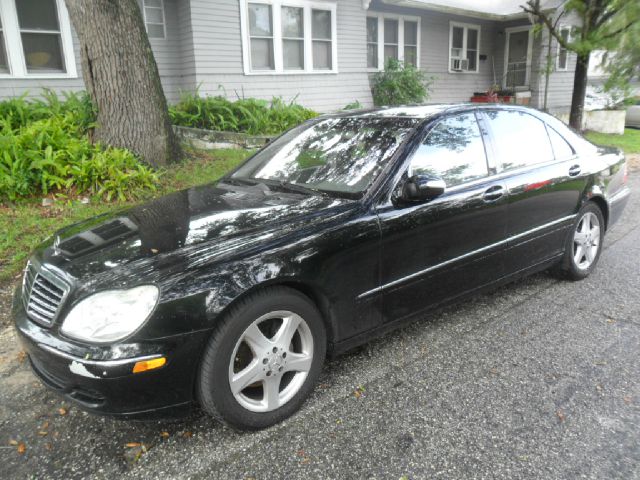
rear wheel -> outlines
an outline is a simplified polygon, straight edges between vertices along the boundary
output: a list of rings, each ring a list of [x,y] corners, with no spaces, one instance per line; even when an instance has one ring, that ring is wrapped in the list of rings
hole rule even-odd
[[[198,385],[200,402],[203,409],[226,424],[239,429],[258,429],[272,425],[291,415],[299,408],[314,386],[323,364],[326,348],[326,335],[322,319],[314,304],[305,296],[295,290],[283,287],[276,287],[253,294],[232,307],[213,334],[205,353],[201,368]]]
[[[580,280],[587,277],[594,269],[600,257],[604,235],[604,218],[601,210],[596,204],[589,202],[580,210],[573,230],[567,240],[564,256],[556,271],[560,276],[573,280]]]

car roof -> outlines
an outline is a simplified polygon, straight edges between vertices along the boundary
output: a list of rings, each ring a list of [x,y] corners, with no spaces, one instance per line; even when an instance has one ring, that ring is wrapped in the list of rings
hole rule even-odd
[[[369,118],[373,117],[384,118],[411,118],[423,120],[438,116],[443,113],[448,112],[454,112],[460,110],[479,109],[488,108],[495,109],[525,111],[531,113],[538,114],[537,110],[531,108],[518,105],[496,104],[459,103],[451,104],[439,103],[441,104],[411,105],[399,106],[347,111],[327,115],[327,117],[332,117]]]

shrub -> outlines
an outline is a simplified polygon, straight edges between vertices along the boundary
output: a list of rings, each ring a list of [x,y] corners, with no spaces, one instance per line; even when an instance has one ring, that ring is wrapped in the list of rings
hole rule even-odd
[[[429,98],[428,91],[432,79],[425,76],[424,72],[411,65],[403,63],[395,59],[389,58],[386,63],[384,71],[376,73],[373,78],[373,96],[374,104],[378,106],[383,106],[402,105],[422,102]]]
[[[356,100],[344,106],[343,109],[345,111],[349,110],[353,110],[362,109],[363,107],[359,100]]]
[[[15,200],[22,197],[59,191],[94,194],[109,200],[115,198],[122,199],[139,197],[145,190],[154,189],[159,176],[148,167],[140,164],[132,153],[124,149],[108,148],[92,144],[88,138],[88,132],[94,124],[95,114],[87,94],[67,94],[63,102],[52,92],[45,92],[44,100],[27,101],[24,96],[0,102],[0,200]]]
[[[212,97],[202,97],[196,92],[183,94],[179,103],[170,107],[169,111],[172,122],[176,125],[220,131],[241,132],[256,135],[269,135],[278,134],[311,118],[318,114],[293,102],[287,103],[280,98],[276,97],[269,101],[251,98],[232,101],[220,96]]]

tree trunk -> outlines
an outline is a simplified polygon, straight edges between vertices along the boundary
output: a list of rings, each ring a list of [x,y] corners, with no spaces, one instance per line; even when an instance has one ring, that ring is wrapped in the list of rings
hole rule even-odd
[[[576,68],[574,78],[574,83],[569,123],[571,127],[579,131],[582,131],[582,122],[584,107],[584,103],[586,92],[588,78],[589,54],[578,54]]]
[[[179,158],[180,148],[172,130],[166,102],[157,67],[146,32],[141,12],[136,0],[65,0],[71,20],[80,41],[83,77],[88,92],[97,109],[97,125],[94,135],[95,140],[113,146],[127,148],[139,155],[144,161],[154,166],[165,165]]]

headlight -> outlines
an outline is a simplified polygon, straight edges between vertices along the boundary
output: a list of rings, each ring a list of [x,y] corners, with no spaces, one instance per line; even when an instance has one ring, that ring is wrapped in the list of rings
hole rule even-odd
[[[116,341],[129,335],[138,329],[147,319],[157,303],[159,292],[157,286],[145,285],[126,290],[114,290],[97,293],[79,302],[66,317],[61,328],[61,332],[68,337],[80,340],[99,343]]]

